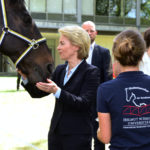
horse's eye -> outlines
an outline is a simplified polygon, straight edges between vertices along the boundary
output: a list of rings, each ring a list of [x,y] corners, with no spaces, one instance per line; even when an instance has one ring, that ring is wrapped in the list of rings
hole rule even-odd
[[[31,24],[32,23],[32,19],[30,15],[26,14],[25,14],[23,18],[23,22],[26,24]]]

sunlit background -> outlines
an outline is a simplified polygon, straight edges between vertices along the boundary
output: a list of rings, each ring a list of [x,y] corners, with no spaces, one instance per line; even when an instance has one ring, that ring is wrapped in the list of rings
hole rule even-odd
[[[54,99],[53,95],[50,95],[46,97],[39,99],[32,99],[27,92],[25,92],[21,86],[20,91],[16,92],[16,77],[0,77],[0,84],[1,82],[0,91],[0,150],[47,150],[47,136],[48,132],[54,104]]]

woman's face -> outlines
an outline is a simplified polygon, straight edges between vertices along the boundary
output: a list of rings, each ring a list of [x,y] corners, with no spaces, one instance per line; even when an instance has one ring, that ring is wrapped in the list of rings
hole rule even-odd
[[[79,48],[77,47],[79,46],[72,45],[69,39],[66,37],[62,35],[61,35],[59,40],[59,44],[57,48],[61,59],[67,61],[68,61],[76,57],[77,58],[78,53],[77,52]]]

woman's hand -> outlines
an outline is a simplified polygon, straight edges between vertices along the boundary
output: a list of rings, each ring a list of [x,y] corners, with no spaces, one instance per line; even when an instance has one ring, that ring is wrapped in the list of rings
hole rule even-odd
[[[37,88],[38,88],[43,91],[49,93],[53,93],[54,95],[57,91],[59,87],[52,81],[52,80],[48,79],[47,80],[48,83],[40,82],[36,83]]]
[[[108,144],[110,142],[111,138],[111,131],[112,133],[111,128],[111,120],[110,113],[104,113],[98,112],[99,126],[98,130],[97,131],[97,136],[99,140],[103,143]]]

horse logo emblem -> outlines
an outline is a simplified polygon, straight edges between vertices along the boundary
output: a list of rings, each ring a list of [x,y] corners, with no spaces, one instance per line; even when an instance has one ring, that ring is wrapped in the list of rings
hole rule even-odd
[[[126,101],[128,102],[132,102],[135,106],[140,107],[144,105],[148,105],[147,104],[145,100],[150,100],[150,94],[149,90],[145,89],[146,88],[134,87],[128,87],[130,88],[125,88],[126,97]]]
[[[142,115],[150,113],[150,94],[149,90],[145,89],[146,88],[136,87],[127,87],[129,88],[125,88],[125,93],[126,101],[132,105],[127,105],[122,107],[124,107],[123,112],[124,115],[131,115],[142,116]]]

